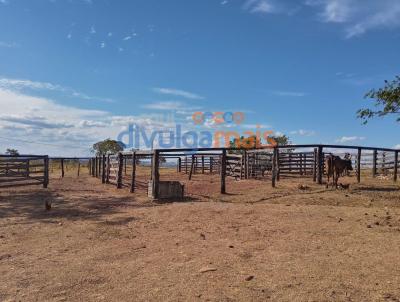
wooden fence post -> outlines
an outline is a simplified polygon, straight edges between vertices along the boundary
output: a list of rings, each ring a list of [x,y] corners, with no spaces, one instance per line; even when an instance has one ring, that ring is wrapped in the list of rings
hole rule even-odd
[[[102,158],[99,154],[98,161],[98,173],[97,177],[100,178],[101,178],[101,171],[102,165],[101,160]]]
[[[221,173],[220,171],[221,179],[221,194],[226,194],[226,166],[227,162],[226,155],[226,149],[224,149],[222,150],[221,167]]]
[[[135,189],[135,184],[136,168],[136,152],[134,151],[132,155],[132,168],[131,179],[131,183],[130,192],[133,193]]]
[[[192,155],[191,166],[189,173],[189,180],[191,180],[193,173],[193,169],[194,171],[195,167],[194,155]]]
[[[44,159],[44,175],[43,188],[47,188],[49,183],[49,158],[47,155]]]
[[[124,156],[123,158],[124,164],[124,172],[126,176],[127,174],[127,157]]]
[[[103,184],[106,183],[106,157],[104,153],[102,156],[102,182]]]
[[[397,182],[398,175],[398,171],[399,155],[399,151],[395,151],[394,166],[394,177],[393,175],[394,182]]]
[[[79,178],[80,174],[80,161],[78,158],[78,166],[77,175]]]
[[[272,187],[275,188],[276,186],[277,168],[277,150],[278,150],[275,146],[273,150],[272,165]]]
[[[280,153],[279,148],[275,148],[277,149],[276,154],[276,181],[280,181]]]
[[[372,161],[373,161],[372,173],[372,177],[374,177],[375,179],[377,172],[377,150],[374,150],[373,153],[373,157]]]
[[[201,156],[202,170],[202,174],[204,174],[204,170],[205,172],[204,167],[204,155]]]
[[[64,159],[61,159],[61,176],[63,179],[65,174],[64,169]]]
[[[362,149],[360,148],[358,148],[357,161],[357,182],[360,183],[361,181],[361,159]]]
[[[382,152],[382,174],[386,175],[385,176],[387,175],[386,162],[386,152]]]
[[[317,157],[318,151],[318,149],[316,148],[314,148],[314,153],[313,157],[314,155],[313,170],[313,181],[316,182],[317,180],[317,163],[318,155]]]
[[[247,179],[248,179],[248,161],[247,150],[244,150],[244,155],[243,153],[244,161],[244,178]]]
[[[182,166],[182,161],[180,156],[178,159],[177,168],[177,172],[180,173],[182,169],[181,164]]]
[[[110,171],[110,154],[107,154],[106,172],[106,181],[107,185],[109,183]]]
[[[322,146],[318,146],[318,173],[317,178],[318,184],[322,184],[323,177],[324,171],[324,159],[323,148]]]
[[[118,165],[117,182],[117,187],[118,189],[122,188],[122,183],[123,165],[123,155],[122,153],[118,153]]]
[[[95,172],[94,177],[97,177],[95,178],[99,177],[99,159],[96,155],[95,164],[95,168],[94,166]]]
[[[159,150],[153,150],[152,171],[152,197],[153,199],[157,199],[159,195]]]
[[[210,156],[210,164],[209,162],[210,167],[209,170],[211,175],[213,172],[213,156]]]

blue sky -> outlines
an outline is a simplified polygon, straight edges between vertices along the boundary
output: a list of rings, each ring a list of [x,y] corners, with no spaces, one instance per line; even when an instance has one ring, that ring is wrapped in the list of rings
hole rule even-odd
[[[399,125],[391,118],[374,120],[364,127],[356,117],[356,110],[370,104],[362,98],[369,89],[382,86],[385,79],[392,79],[399,73],[400,27],[400,1],[396,0],[274,0],[160,0],[122,1],[100,0],[40,0],[34,1],[0,0],[0,153],[8,147],[14,147],[25,153],[44,153],[54,155],[86,155],[92,142],[109,137],[114,138],[132,122],[145,126],[148,131],[179,123],[191,130],[190,115],[195,111],[243,111],[246,119],[243,125],[234,129],[240,132],[260,124],[264,129],[287,134],[294,143],[341,143],[393,147],[400,144]],[[160,120],[159,115],[174,111],[174,122]],[[206,125],[212,131],[218,128],[212,125]]]

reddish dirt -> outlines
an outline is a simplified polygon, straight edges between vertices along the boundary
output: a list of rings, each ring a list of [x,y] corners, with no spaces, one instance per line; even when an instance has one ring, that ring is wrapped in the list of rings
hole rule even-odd
[[[3,190],[0,194],[0,301],[258,301],[400,301],[400,189],[390,181],[366,179],[358,186],[351,177],[342,181],[351,184],[350,190],[332,190],[315,184],[308,179],[282,179],[274,190],[268,181],[236,181],[229,179],[227,185],[228,195],[219,195],[219,176],[195,175],[191,182],[187,182],[187,175],[161,175],[165,179],[179,179],[185,182],[189,196],[184,202],[156,203],[147,199],[144,187],[138,188],[136,194],[130,194],[127,189],[118,190],[110,185],[102,185],[97,179],[83,175],[79,178],[69,173],[63,180],[53,176],[48,190],[37,187]],[[44,205],[46,200],[52,202],[52,210],[46,211]]]

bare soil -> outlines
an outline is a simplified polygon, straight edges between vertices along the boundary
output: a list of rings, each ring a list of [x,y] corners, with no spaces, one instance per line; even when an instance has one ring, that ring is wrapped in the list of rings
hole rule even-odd
[[[333,190],[314,184],[310,179],[282,179],[274,190],[268,181],[247,180],[241,181],[227,180],[228,195],[219,195],[219,176],[195,175],[189,183],[186,175],[168,175],[163,171],[162,178],[179,179],[186,184],[188,198],[181,202],[158,203],[147,200],[145,187],[138,187],[136,194],[130,194],[128,189],[117,190],[114,186],[101,184],[99,180],[83,174],[78,178],[70,172],[63,180],[54,174],[48,189],[34,187],[4,190],[0,194],[0,301],[400,301],[400,188],[391,181],[365,178],[361,184],[354,184],[354,178],[347,178],[342,181],[351,184],[349,190]],[[45,201],[52,202],[52,210],[46,211],[44,205]]]

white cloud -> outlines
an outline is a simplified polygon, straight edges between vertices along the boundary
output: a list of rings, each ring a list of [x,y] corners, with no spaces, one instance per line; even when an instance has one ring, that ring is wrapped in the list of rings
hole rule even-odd
[[[96,31],[94,26],[91,26],[90,30],[90,34],[96,34]]]
[[[111,33],[110,31],[107,35],[108,37],[112,37],[113,35],[112,31]]]
[[[400,144],[398,144],[394,146],[394,149],[400,149]]]
[[[184,104],[180,102],[176,101],[167,101],[163,102],[159,102],[147,104],[142,107],[148,109],[163,110],[175,110],[182,109],[184,106]]]
[[[127,41],[133,38],[131,36],[127,36],[122,39],[125,41]]]
[[[71,39],[72,38],[72,34],[70,32],[67,36],[67,39]]]
[[[303,97],[307,95],[306,93],[302,92],[286,91],[273,91],[272,93],[277,96],[290,97]]]
[[[100,44],[100,48],[105,48],[106,47],[106,43],[105,42],[101,42]]]
[[[396,0],[321,0],[309,0],[305,3],[312,7],[322,8],[318,14],[323,22],[332,23],[340,23],[344,25],[347,38],[358,36],[363,34],[370,30],[386,28],[394,28],[400,26],[400,1]]]
[[[223,0],[222,2],[221,0],[221,5],[225,5],[229,3],[228,2],[227,0]]]
[[[357,141],[362,141],[366,139],[365,137],[355,136],[344,136],[336,140],[336,142],[341,143],[345,143]]]
[[[83,109],[59,104],[52,100],[41,97],[36,97],[0,88],[0,106],[1,110],[0,121],[0,153],[7,148],[13,147],[26,154],[47,154],[55,156],[89,156],[89,148],[94,142],[108,138],[117,139],[119,133],[127,127],[130,122],[144,127],[149,136],[150,131],[174,126],[173,121],[167,122],[161,120],[155,121],[147,116],[117,116],[105,111]]]
[[[161,102],[156,102],[147,104],[142,106],[143,108],[155,110],[174,111],[178,114],[190,116],[190,118],[194,111],[201,109],[201,107],[197,106],[192,106],[179,101],[159,101]]]
[[[268,129],[272,128],[272,126],[267,124],[241,124],[240,127],[247,129],[254,129],[252,130],[261,129]]]
[[[196,99],[201,100],[199,99],[204,99],[204,97],[194,93],[172,88],[154,88],[153,90],[158,93],[166,95],[170,95],[177,96],[189,99]]]
[[[114,100],[107,98],[101,98],[92,96],[76,91],[72,88],[64,87],[60,85],[46,82],[40,82],[23,79],[0,78],[0,88],[16,91],[27,90],[25,89],[32,90],[42,90],[55,91],[67,94],[71,96],[86,100],[98,101],[107,102],[114,102]]]
[[[295,130],[290,132],[291,135],[306,136],[313,136],[317,133],[313,130],[309,130],[299,129],[300,130]]]
[[[0,0],[0,4],[4,4],[4,5],[9,3],[8,0]]]
[[[249,11],[253,13],[272,13],[276,12],[276,8],[275,5],[273,5],[271,0],[247,0],[244,5],[244,9]]]

